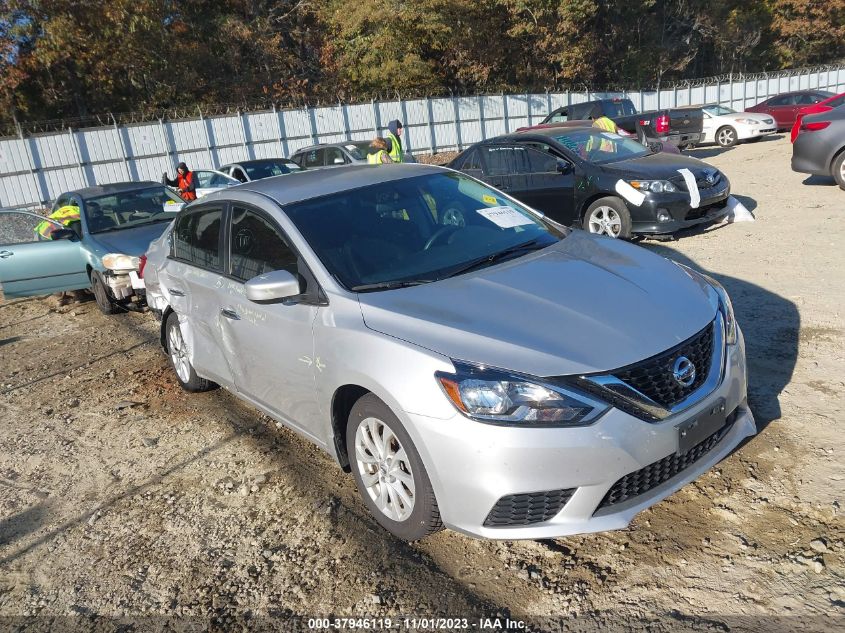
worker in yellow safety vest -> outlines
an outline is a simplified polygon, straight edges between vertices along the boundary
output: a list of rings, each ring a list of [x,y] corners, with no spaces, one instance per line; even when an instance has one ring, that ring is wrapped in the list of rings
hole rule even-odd
[[[592,121],[592,127],[602,131],[617,134],[618,132],[618,127],[614,121],[604,115]],[[599,150],[606,152],[613,152],[615,148],[615,145],[611,139],[602,138],[599,145]],[[592,136],[587,144],[586,150],[590,152],[595,145]]]
[[[388,145],[385,139],[381,137],[376,137],[370,144],[370,152],[367,158],[369,164],[382,164],[394,162],[391,157],[388,151]]]
[[[388,133],[385,137],[388,145],[388,152],[393,162],[398,163],[404,162],[404,154],[401,139],[403,128],[401,121],[397,120],[393,120],[388,123]]]
[[[50,240],[52,235],[58,228],[55,222],[68,229],[73,222],[79,222],[81,218],[79,206],[73,205],[65,205],[53,212],[48,217],[52,222],[45,220],[41,222],[35,227],[35,231],[40,238],[44,240]]]

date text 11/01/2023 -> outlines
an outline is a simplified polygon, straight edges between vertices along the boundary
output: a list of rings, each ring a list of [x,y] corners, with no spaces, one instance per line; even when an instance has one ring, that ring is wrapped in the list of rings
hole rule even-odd
[[[396,630],[419,631],[442,630],[446,631],[461,630],[496,631],[524,631],[526,627],[525,622],[504,617],[460,618],[436,617],[399,617],[391,618],[360,617],[336,618],[308,618],[307,625],[310,630]]]

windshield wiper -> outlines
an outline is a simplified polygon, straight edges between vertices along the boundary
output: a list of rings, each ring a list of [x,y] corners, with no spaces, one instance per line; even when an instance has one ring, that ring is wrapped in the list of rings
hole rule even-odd
[[[503,260],[522,251],[529,250],[538,250],[546,247],[548,245],[539,245],[538,243],[541,238],[537,238],[527,242],[510,247],[502,251],[473,260],[451,271],[443,278],[449,278],[488,266]]]
[[[417,280],[404,280],[380,282],[353,286],[349,289],[356,292],[362,292],[395,289],[420,285],[436,281],[433,279],[419,279]]]

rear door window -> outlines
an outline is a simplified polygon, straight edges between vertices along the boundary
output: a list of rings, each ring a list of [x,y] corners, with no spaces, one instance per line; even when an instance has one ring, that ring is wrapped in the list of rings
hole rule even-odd
[[[311,150],[304,153],[302,166],[306,168],[324,166],[324,150]]]
[[[285,270],[295,275],[298,275],[297,254],[292,250],[276,225],[263,215],[249,209],[235,206],[232,212],[232,221],[229,274],[233,277],[245,282],[259,275],[279,270]]]
[[[483,168],[480,157],[480,151],[477,149],[472,149],[466,156],[462,164],[461,170],[470,175],[477,177],[481,177]]]
[[[221,236],[222,208],[208,208],[185,213],[176,220],[172,235],[172,257],[190,264],[206,269],[217,270],[221,269],[221,250],[220,246]]]
[[[767,105],[773,107],[793,105],[794,101],[793,95],[784,95],[770,99]]]

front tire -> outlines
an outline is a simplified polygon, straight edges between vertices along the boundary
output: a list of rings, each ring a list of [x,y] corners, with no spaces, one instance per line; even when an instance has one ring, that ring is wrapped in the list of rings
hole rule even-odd
[[[108,291],[100,273],[94,270],[91,275],[91,287],[98,308],[104,315],[114,315],[117,311],[117,307],[113,300],[109,297]]]
[[[190,361],[188,350],[181,331],[178,316],[175,312],[171,312],[168,316],[165,327],[166,350],[173,370],[181,387],[188,392],[198,392],[207,391],[216,386],[212,382],[197,375]]]
[[[731,147],[737,143],[737,131],[731,126],[723,126],[717,130],[715,137],[716,142],[719,146],[724,148]]]
[[[443,528],[437,502],[426,470],[410,436],[388,406],[373,394],[366,394],[359,399],[352,408],[347,422],[346,445],[352,472],[362,499],[379,524],[395,536],[406,541],[418,540]]]
[[[831,171],[833,177],[841,189],[845,190],[845,152],[841,152],[833,161]]]
[[[630,213],[624,201],[615,197],[604,197],[593,202],[585,212],[583,220],[583,229],[591,233],[605,235],[615,238],[629,239],[631,235],[631,218]]]

